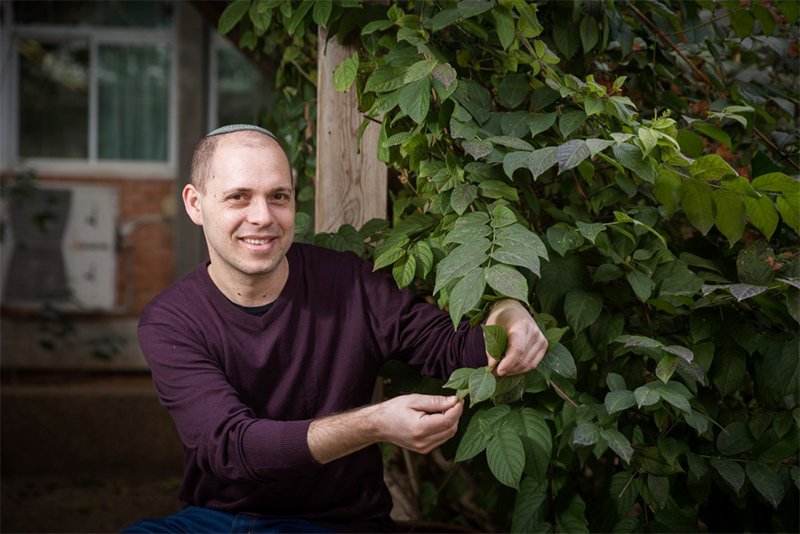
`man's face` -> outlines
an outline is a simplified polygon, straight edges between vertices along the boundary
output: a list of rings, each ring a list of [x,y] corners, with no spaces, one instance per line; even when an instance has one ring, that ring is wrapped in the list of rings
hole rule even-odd
[[[203,226],[209,252],[214,279],[219,277],[228,282],[241,279],[242,275],[253,277],[269,276],[282,263],[294,237],[295,201],[290,166],[284,153],[275,141],[254,132],[237,132],[223,135],[214,153],[209,172],[202,191],[189,184],[184,190],[184,200],[187,212],[195,223]]]

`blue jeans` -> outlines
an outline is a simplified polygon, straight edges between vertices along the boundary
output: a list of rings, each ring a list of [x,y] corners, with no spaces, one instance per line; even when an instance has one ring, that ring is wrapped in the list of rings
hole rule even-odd
[[[329,528],[306,520],[293,518],[277,519],[267,519],[248,514],[231,514],[219,511],[193,506],[189,506],[183,510],[175,514],[155,519],[146,519],[138,522],[126,528],[123,533],[160,533],[211,534],[256,534],[265,533],[300,532],[304,533],[333,532]]]

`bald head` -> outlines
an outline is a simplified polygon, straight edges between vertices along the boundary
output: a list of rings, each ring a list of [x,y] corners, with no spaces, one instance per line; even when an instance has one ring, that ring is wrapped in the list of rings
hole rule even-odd
[[[267,130],[252,125],[231,125],[212,131],[199,141],[194,151],[191,166],[190,182],[202,193],[205,189],[206,183],[212,177],[214,155],[219,147],[228,144],[234,144],[239,146],[262,147],[266,150],[277,150],[281,152],[288,162],[288,157],[275,136]],[[292,184],[296,180],[292,174]]]

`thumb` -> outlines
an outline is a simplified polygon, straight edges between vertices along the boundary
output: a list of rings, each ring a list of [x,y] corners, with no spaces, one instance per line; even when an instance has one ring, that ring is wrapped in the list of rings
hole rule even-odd
[[[439,413],[444,412],[456,405],[458,402],[458,398],[454,396],[426,395],[419,395],[414,399],[413,408],[429,413]]]

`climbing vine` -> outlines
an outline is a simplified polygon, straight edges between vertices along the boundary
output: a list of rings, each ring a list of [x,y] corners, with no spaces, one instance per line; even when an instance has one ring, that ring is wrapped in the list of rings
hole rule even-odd
[[[468,399],[469,409],[448,455],[457,462],[441,480],[432,475],[419,492],[428,519],[462,522],[477,528],[521,531],[798,530],[798,367],[800,187],[798,180],[798,4],[791,1],[531,2],[522,0],[396,1],[387,6],[359,2],[236,0],[221,15],[221,32],[240,24],[252,45],[273,53],[280,34],[301,44],[316,38],[316,25],[328,27],[330,36],[358,44],[333,75],[337,91],[356,91],[364,120],[381,122],[380,157],[404,185],[394,195],[392,220],[319,238],[326,244],[372,257],[376,267],[390,269],[399,286],[414,286],[448,311],[454,323],[482,321],[494,300],[510,297],[525,303],[543,328],[551,346],[540,368],[524,377],[497,378],[487,369],[459,369],[443,387]],[[485,334],[491,350],[502,355],[503,335],[489,329]],[[295,56],[297,69],[312,72],[309,60]],[[484,514],[463,505],[466,498]]]

